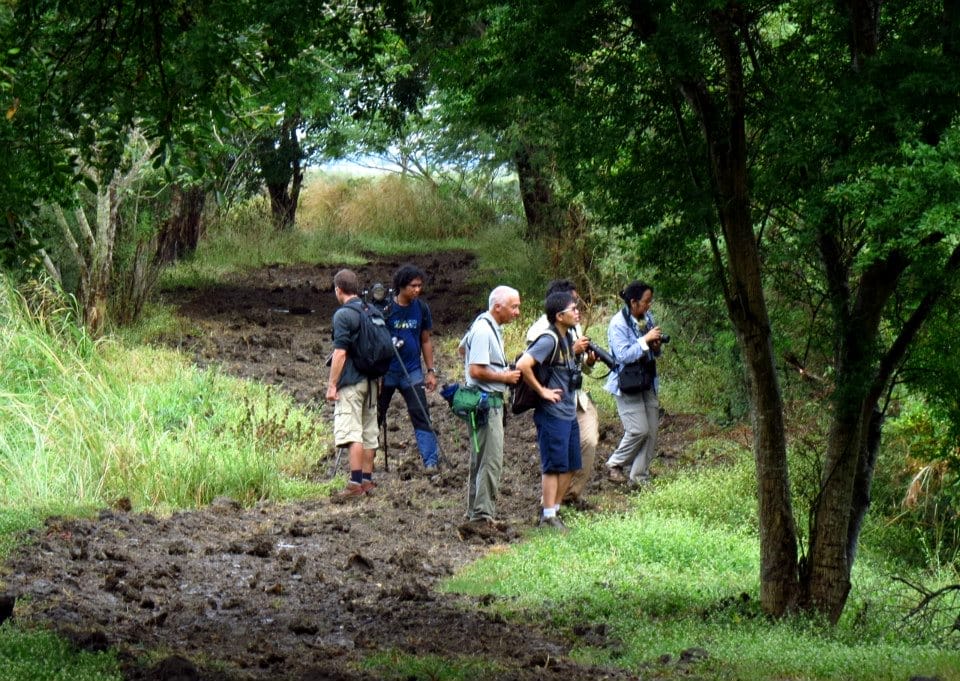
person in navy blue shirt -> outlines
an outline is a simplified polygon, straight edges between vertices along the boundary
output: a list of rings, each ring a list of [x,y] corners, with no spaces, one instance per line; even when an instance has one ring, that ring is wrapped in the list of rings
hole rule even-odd
[[[435,471],[438,465],[439,449],[436,436],[432,428],[426,397],[426,391],[434,392],[437,382],[431,333],[432,329],[432,319],[429,307],[420,297],[426,273],[411,264],[405,264],[398,269],[393,278],[394,296],[387,311],[386,320],[397,345],[399,358],[395,355],[388,372],[383,379],[378,405],[379,423],[384,423],[389,405],[394,393],[399,390],[404,399],[413,426],[416,442],[426,471]]]

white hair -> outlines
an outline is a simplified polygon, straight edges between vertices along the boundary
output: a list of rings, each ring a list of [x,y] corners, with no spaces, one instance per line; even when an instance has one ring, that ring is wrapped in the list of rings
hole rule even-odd
[[[488,309],[492,309],[497,304],[506,305],[509,298],[514,297],[519,297],[519,292],[514,288],[504,285],[500,285],[493,289],[490,294],[488,302]]]

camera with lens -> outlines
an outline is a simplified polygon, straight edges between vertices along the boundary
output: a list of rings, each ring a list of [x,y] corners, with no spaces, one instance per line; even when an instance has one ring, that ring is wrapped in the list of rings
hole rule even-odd
[[[659,339],[662,345],[664,345],[670,343],[671,337],[667,334],[661,334],[660,339]]]
[[[608,352],[596,344],[592,340],[588,344],[588,349],[594,353],[600,361],[604,363],[610,370],[614,370],[617,363],[614,357]]]
[[[389,305],[394,292],[392,288],[385,287],[381,282],[376,282],[368,289],[364,289],[361,295],[363,301],[367,304],[372,304],[385,311]]]
[[[574,392],[582,388],[583,380],[583,373],[578,369],[571,371],[568,387],[571,392]]]

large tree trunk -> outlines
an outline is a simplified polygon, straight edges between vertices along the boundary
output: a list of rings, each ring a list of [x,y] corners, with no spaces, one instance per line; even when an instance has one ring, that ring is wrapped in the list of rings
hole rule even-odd
[[[521,198],[527,222],[526,236],[537,241],[559,234],[562,222],[561,216],[562,211],[558,208],[548,175],[543,170],[544,163],[543,152],[535,149],[528,144],[522,143],[515,154],[514,159],[518,177]]]
[[[855,558],[862,524],[870,502],[870,489],[881,437],[882,415],[877,408],[881,395],[892,379],[896,368],[960,268],[960,246],[955,247],[944,265],[942,276],[934,279],[938,283],[929,290],[901,328],[894,342],[882,353],[878,346],[883,307],[892,296],[910,261],[897,250],[867,268],[854,288],[859,293],[854,301],[849,301],[848,271],[836,242],[828,233],[821,233],[820,252],[828,277],[831,302],[840,328],[840,344],[837,354],[836,387],[820,492],[811,514],[809,553],[801,574],[801,603],[826,615],[835,623],[840,617],[850,591],[850,576]],[[944,237],[937,234],[927,240],[932,243]]]
[[[174,262],[195,252],[202,234],[202,213],[205,205],[206,193],[201,187],[194,187],[186,189],[179,185],[173,185],[169,216],[160,227],[155,260],[160,265]]]
[[[289,230],[294,226],[296,211],[304,178],[303,167],[303,150],[300,144],[297,130],[301,122],[300,114],[288,114],[284,119],[277,137],[266,138],[260,141],[258,154],[261,171],[271,202],[271,212],[274,225],[278,230]]]
[[[763,294],[760,257],[752,223],[749,199],[745,119],[746,103],[740,47],[733,21],[725,14],[718,12],[713,15],[712,25],[726,69],[726,103],[721,111],[704,81],[681,83],[681,91],[700,121],[708,149],[715,201],[726,248],[728,284],[725,299],[745,359],[754,435],[754,452],[757,472],[761,553],[761,603],[765,612],[778,616],[790,611],[796,603],[798,591],[796,531],[792,508],[786,452],[786,439],[782,400],[773,349],[771,328]]]

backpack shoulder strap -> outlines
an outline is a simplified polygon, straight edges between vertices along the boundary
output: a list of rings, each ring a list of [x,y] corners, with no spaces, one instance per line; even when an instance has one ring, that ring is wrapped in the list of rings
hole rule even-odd
[[[493,334],[493,336],[497,341],[503,362],[503,364],[498,366],[506,366],[507,360],[505,350],[495,327],[493,323],[486,317],[481,314],[478,319],[483,319],[489,326]]]
[[[635,334],[637,334],[635,325],[630,315],[627,307],[624,306],[621,311],[628,328],[631,331]]]
[[[549,364],[552,365],[556,363],[557,357],[560,347],[559,337],[554,327],[552,326],[546,329],[532,342],[527,346],[530,347],[545,336],[549,336],[554,341],[554,347],[551,355]]]

